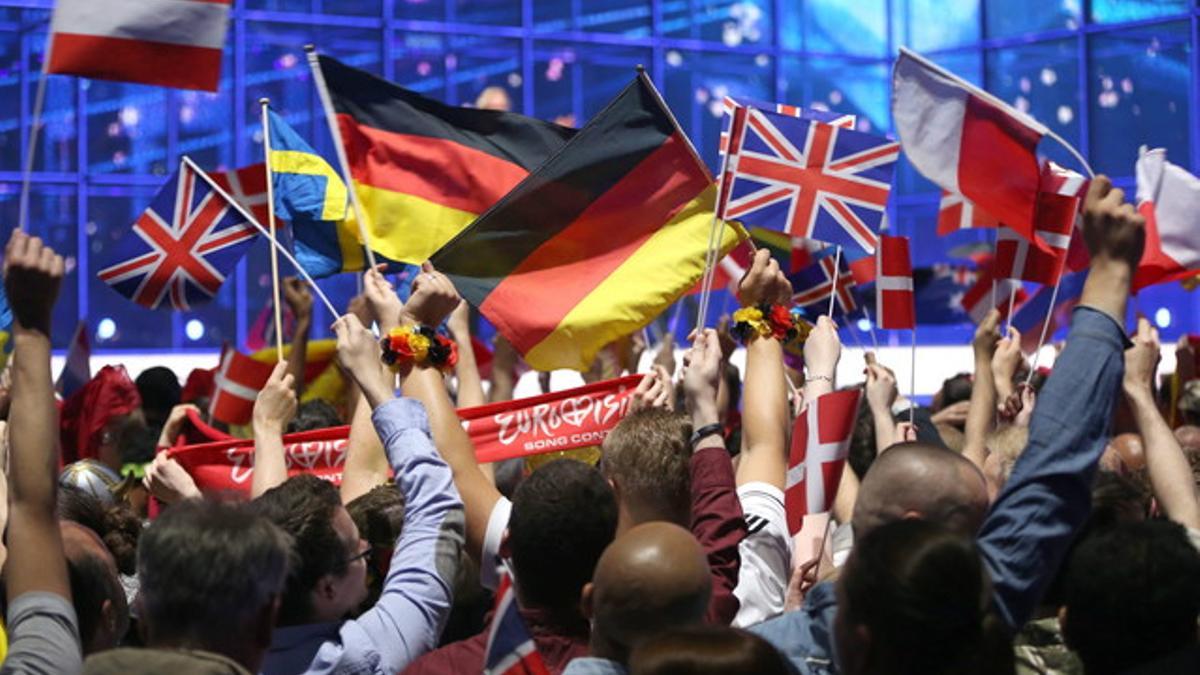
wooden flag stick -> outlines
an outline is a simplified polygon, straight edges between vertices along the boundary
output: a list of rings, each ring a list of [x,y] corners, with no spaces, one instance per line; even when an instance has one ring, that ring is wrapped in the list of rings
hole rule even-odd
[[[838,281],[840,274],[841,246],[836,247],[835,258],[835,262],[833,272],[830,298],[828,312],[828,316],[832,318],[836,298]]]
[[[264,153],[266,179],[268,226],[271,241],[270,254],[275,332],[275,339],[277,350],[277,362],[283,362],[282,296],[280,292],[280,278],[278,264],[278,254],[276,245],[275,220],[275,206],[273,190],[273,173],[271,163],[271,150],[269,112],[270,100],[264,97],[259,99],[262,125],[262,137]]]
[[[48,76],[43,68],[40,74],[34,100],[31,123],[22,175],[22,181],[19,206],[17,229],[24,231],[27,229],[29,210],[29,201],[31,185],[31,176],[34,164],[46,90],[46,83]],[[49,63],[50,40],[48,36],[45,63]]]

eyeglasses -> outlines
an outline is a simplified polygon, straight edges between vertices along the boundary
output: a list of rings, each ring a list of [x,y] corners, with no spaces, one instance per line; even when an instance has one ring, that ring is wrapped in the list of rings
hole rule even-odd
[[[346,560],[347,565],[355,562],[359,560],[366,560],[372,553],[374,549],[372,545],[364,540],[361,542],[364,547],[364,549],[355,555]]]

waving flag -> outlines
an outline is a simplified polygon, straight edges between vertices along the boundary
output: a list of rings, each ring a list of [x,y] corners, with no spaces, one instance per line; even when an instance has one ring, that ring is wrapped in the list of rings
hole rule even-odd
[[[210,404],[210,414],[212,419],[229,424],[249,424],[258,392],[265,386],[275,366],[274,362],[262,362],[242,353],[227,344],[222,351],[220,364],[215,375],[215,388]]]
[[[984,212],[978,209],[961,195],[943,191],[940,199],[937,226],[937,235],[943,236],[962,229],[985,228],[995,228],[999,224],[997,220]]]
[[[962,308],[975,324],[979,324],[994,306],[1000,310],[1002,320],[1008,314],[1010,296],[1014,301],[1014,306],[1018,308],[1025,299],[1026,294],[1021,283],[1010,279],[998,278],[995,274],[995,265],[992,260],[981,264],[974,283],[962,296],[960,302]]]
[[[268,221],[268,215],[265,164],[261,162],[233,170],[210,172],[209,177],[238,204],[266,228]],[[283,225],[277,217],[276,227]]]
[[[549,671],[544,662],[528,629],[521,618],[511,577],[507,573],[502,577],[496,596],[496,603],[489,629],[484,664],[484,675],[549,675]]]
[[[231,0],[57,0],[51,22],[51,41],[46,72],[79,75],[92,78],[133,82],[170,87],[217,91],[225,36]]]
[[[836,256],[827,255],[808,267],[788,276],[794,289],[793,302],[797,306],[818,314],[826,312],[830,297],[834,290],[833,285]],[[835,312],[846,314],[853,312],[857,306],[853,292],[855,281],[851,272],[846,269],[844,265],[839,265],[836,286]]]
[[[55,389],[61,396],[65,400],[88,383],[91,379],[90,360],[91,354],[86,322],[80,321],[77,326],[70,343],[63,368],[55,384]]]
[[[813,108],[802,108],[787,104],[762,102],[746,98],[725,96],[722,101],[723,123],[719,144],[719,153],[723,155],[727,152],[731,128],[739,109],[744,110],[751,107],[793,117],[813,120],[840,127],[854,129],[857,122],[857,116]]]
[[[209,186],[204,177],[187,162],[182,162],[180,168],[154,199],[150,206],[133,225],[132,230],[118,242],[112,261],[98,273],[98,278],[126,297],[143,306],[156,310],[167,300],[173,309],[186,310],[213,297],[257,235],[257,231],[235,207]]]
[[[1167,161],[1165,149],[1148,150],[1143,147],[1136,165],[1138,210],[1146,219],[1146,239],[1144,253],[1134,277],[1133,286],[1134,291],[1151,285],[1181,279],[1195,275],[1200,268],[1200,180],[1182,168]]]
[[[874,251],[879,228],[883,218],[900,145],[883,138],[818,122],[752,109],[747,110],[743,129],[734,128],[718,209],[720,217],[787,232],[792,236],[818,240],[869,253]]]
[[[348,193],[345,184],[331,166],[279,115],[272,110],[268,110],[270,133],[269,155],[274,189],[276,211],[280,217],[293,223],[315,221],[339,221],[346,217]]]
[[[790,535],[800,530],[805,515],[829,512],[832,507],[844,467],[855,425],[860,395],[860,389],[850,389],[826,394],[809,403],[795,420],[790,450],[785,492],[785,508]]]
[[[1009,228],[1003,226],[998,230],[995,257],[996,276],[1009,279],[1029,281],[1049,285],[1055,284],[1062,272],[1069,248],[1078,210],[1078,199],[1070,196],[1043,192],[1038,195],[1037,226],[1035,233],[1050,249],[1049,253],[1036,248]]]
[[[962,196],[1027,239],[1034,241],[1036,197],[1038,192],[1040,171],[1035,149],[1047,129],[1036,121],[911,51],[901,48],[893,73],[892,109],[896,127],[906,156],[916,169],[945,191]]]
[[[886,329],[915,329],[915,310],[913,277],[908,237],[904,237],[883,235],[880,239],[877,255],[877,273],[875,282],[877,319],[879,327]]]

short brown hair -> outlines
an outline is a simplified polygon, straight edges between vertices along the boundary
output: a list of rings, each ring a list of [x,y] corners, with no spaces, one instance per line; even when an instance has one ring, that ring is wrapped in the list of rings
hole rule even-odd
[[[656,408],[650,408],[631,413],[618,424],[603,442],[601,468],[604,476],[616,484],[618,497],[640,523],[649,520],[669,520],[687,528],[690,518],[690,445],[691,425],[685,415]]]

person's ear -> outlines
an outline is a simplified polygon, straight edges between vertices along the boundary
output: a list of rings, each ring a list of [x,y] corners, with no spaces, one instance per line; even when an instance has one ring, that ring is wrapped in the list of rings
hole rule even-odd
[[[338,594],[336,581],[337,579],[333,574],[326,574],[319,578],[312,592],[316,595],[316,600],[318,604],[330,603],[336,600]]]
[[[585,619],[590,621],[594,619],[594,584],[588,581],[584,586],[581,592],[580,607],[581,614]]]

